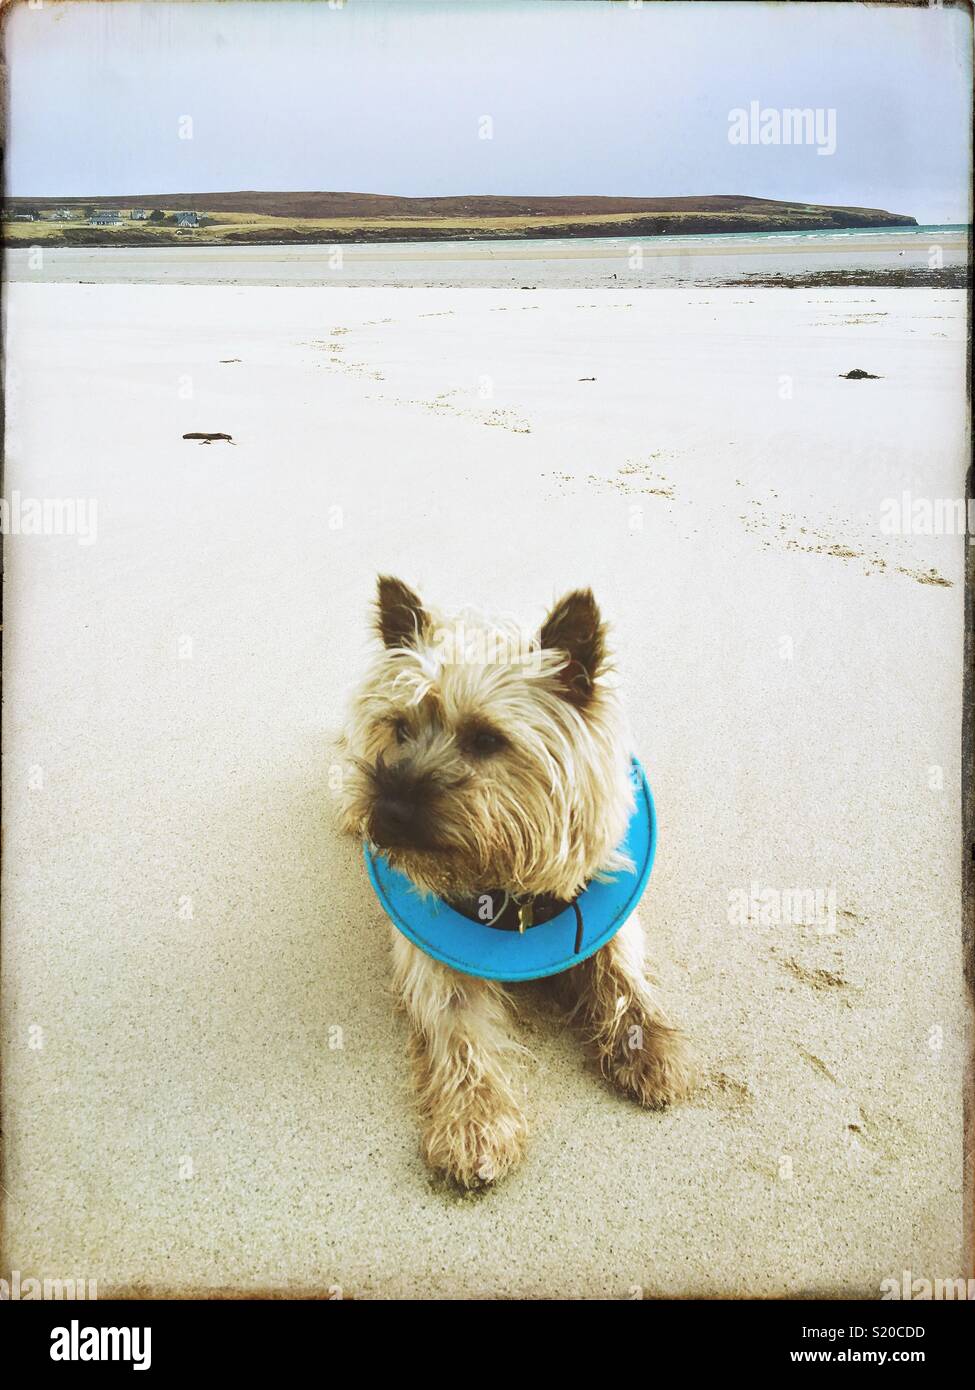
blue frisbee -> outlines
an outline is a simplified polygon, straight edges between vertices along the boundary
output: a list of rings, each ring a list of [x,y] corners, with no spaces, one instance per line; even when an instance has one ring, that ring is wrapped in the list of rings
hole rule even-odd
[[[634,869],[619,871],[606,881],[592,881],[571,904],[552,904],[553,915],[520,929],[516,902],[495,917],[492,924],[433,895],[421,895],[412,883],[367,844],[364,851],[369,877],[382,907],[398,931],[429,956],[467,975],[506,982],[529,980],[558,974],[588,958],[609,942],[636,908],[648,881],[655,857],[657,828],[653,798],[642,766],[634,757],[632,768],[635,808],[620,849],[629,859]],[[548,916],[544,908],[535,917]]]

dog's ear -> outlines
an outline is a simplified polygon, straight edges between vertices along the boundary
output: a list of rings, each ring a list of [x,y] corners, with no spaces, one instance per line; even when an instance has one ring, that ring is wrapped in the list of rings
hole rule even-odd
[[[593,683],[605,660],[605,627],[591,589],[568,592],[552,609],[541,628],[540,643],[543,650],[550,649],[564,652],[569,660],[559,673],[565,699],[582,710],[592,701],[594,690]]]
[[[429,618],[419,597],[401,581],[388,575],[379,575],[377,581],[376,624],[379,635],[387,648],[414,646],[422,639],[429,626]]]

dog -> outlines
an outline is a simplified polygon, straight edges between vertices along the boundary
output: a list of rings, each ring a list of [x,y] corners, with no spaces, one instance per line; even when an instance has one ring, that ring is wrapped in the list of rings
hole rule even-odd
[[[347,730],[340,813],[344,830],[369,842],[421,892],[454,901],[499,888],[523,905],[545,895],[570,903],[591,882],[628,866],[619,852],[633,808],[630,743],[607,648],[607,629],[590,589],[566,593],[526,642],[519,626],[465,610],[448,620],[429,609],[406,583],[386,575],[378,578],[375,619],[380,648],[353,697]],[[525,1051],[513,1037],[508,991],[496,981],[459,973],[424,953],[397,931],[392,932],[393,989],[411,1024],[411,1054],[425,1160],[465,1189],[497,1182],[519,1161],[527,1139],[519,1061]],[[561,1002],[594,1049],[605,1077],[645,1107],[660,1108],[689,1094],[695,1077],[683,1037],[664,1014],[646,972],[644,938],[635,914],[597,953],[556,977]]]

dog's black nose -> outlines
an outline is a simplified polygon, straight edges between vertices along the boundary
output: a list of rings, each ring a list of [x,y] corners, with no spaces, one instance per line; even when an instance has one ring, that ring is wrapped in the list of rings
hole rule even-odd
[[[397,797],[386,797],[380,799],[376,808],[381,819],[391,827],[402,829],[408,828],[413,820],[415,812],[413,807],[407,800]]]
[[[371,838],[380,848],[407,847],[417,847],[422,837],[421,817],[417,806],[402,796],[386,795],[378,798],[374,805],[370,823]]]

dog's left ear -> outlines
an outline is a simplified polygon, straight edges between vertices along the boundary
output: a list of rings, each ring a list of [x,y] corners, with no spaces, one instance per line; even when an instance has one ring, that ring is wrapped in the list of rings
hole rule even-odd
[[[559,673],[565,698],[580,710],[585,708],[593,699],[595,679],[605,660],[605,627],[591,589],[568,592],[552,609],[541,628],[540,641],[542,649],[558,650],[567,654],[568,662]]]
[[[426,633],[430,621],[421,600],[412,589],[398,579],[387,575],[380,575],[377,580],[376,621],[378,631],[386,648],[416,646]]]

